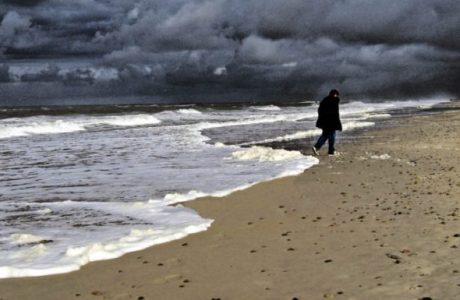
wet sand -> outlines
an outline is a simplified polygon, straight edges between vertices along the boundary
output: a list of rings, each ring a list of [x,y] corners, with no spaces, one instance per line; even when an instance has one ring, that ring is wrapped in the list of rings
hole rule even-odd
[[[351,142],[337,145],[343,154],[337,157],[319,156],[321,163],[301,175],[263,183],[223,198],[205,198],[186,203],[202,216],[216,220],[208,231],[192,235],[183,239],[126,255],[118,259],[92,263],[73,273],[44,277],[0,280],[0,300],[35,299],[314,299],[458,299],[460,292],[460,111],[447,111],[399,118],[397,127],[368,130]]]

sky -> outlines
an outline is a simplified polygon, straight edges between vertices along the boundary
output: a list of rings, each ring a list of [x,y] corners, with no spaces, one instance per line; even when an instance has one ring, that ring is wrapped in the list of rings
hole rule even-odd
[[[411,99],[437,97],[459,97],[460,75],[460,0],[214,0],[210,1],[198,0],[1,0],[0,5],[0,105],[80,104],[134,103],[139,102],[162,103],[197,102],[318,100],[332,88],[340,89],[342,98],[357,100]]]

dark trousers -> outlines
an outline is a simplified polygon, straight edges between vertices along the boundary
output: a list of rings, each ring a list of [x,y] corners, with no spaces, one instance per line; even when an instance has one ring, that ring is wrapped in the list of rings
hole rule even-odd
[[[328,148],[328,153],[330,154],[334,154],[335,151],[334,144],[335,146],[336,132],[335,130],[323,130],[321,135],[316,143],[314,147],[318,150],[322,147],[327,140],[328,140],[329,150]]]

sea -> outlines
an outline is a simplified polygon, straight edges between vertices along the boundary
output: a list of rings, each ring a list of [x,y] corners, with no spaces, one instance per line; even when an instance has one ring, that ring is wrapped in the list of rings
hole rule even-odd
[[[318,158],[308,155],[309,151],[291,151],[264,146],[272,142],[314,139],[321,133],[315,126],[318,103],[306,102],[278,105],[139,105],[32,107],[0,107],[0,278],[39,276],[71,272],[90,262],[115,258],[127,253],[181,238],[193,233],[208,230],[214,220],[202,218],[195,210],[182,206],[183,202],[206,196],[221,197],[261,182],[302,173],[320,162]],[[341,104],[341,117],[344,129],[338,138],[350,136],[356,130],[376,126],[401,111],[417,111],[429,108],[449,100],[431,99],[427,100],[381,102],[377,103],[351,102]]]

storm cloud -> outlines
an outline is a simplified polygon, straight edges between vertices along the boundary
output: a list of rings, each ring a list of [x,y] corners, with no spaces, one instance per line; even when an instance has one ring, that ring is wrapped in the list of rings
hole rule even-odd
[[[333,87],[341,90],[343,97],[351,99],[379,99],[429,97],[436,96],[459,97],[458,84],[460,77],[460,2],[456,0],[394,0],[384,1],[344,0],[340,1],[324,0],[307,1],[303,0],[209,0],[138,0],[134,1],[118,0],[30,0],[25,1],[3,1],[0,7],[0,104],[46,102],[58,103],[67,99],[85,98],[95,102],[104,97],[125,99],[140,97],[146,101],[255,100],[259,101],[316,99]]]

